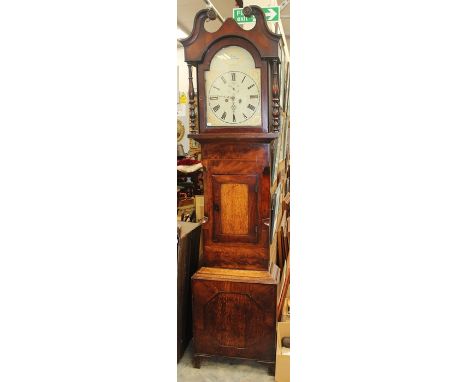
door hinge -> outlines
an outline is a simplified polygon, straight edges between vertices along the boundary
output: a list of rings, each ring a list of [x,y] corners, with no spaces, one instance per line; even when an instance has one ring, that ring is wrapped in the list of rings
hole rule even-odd
[[[255,184],[255,192],[258,193],[258,180]]]

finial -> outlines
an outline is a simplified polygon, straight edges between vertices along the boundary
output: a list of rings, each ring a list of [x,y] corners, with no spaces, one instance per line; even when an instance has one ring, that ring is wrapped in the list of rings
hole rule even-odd
[[[253,12],[251,7],[249,6],[243,8],[243,13],[245,17],[249,17],[252,16]]]
[[[208,18],[211,20],[215,20],[217,16],[216,17],[216,13],[213,8],[209,8],[208,12],[207,13]]]

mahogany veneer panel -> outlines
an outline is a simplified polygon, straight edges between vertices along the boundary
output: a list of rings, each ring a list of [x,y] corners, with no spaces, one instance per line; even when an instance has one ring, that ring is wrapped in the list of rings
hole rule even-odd
[[[277,285],[279,280],[278,268],[274,267],[273,274],[265,271],[233,270],[203,267],[192,277],[193,303],[193,312],[194,348],[196,356],[218,355],[222,356],[252,359],[265,362],[274,362],[275,358]]]
[[[211,141],[202,145],[202,157],[204,160],[211,159],[217,159],[228,160],[233,159],[269,163],[269,156],[268,158],[269,150],[269,144],[263,143],[252,143],[243,141],[239,144],[238,142],[230,142],[222,143]],[[194,139],[198,140],[199,136],[194,137]]]
[[[234,269],[269,270],[269,227],[263,223],[270,218],[270,144],[245,142],[222,144],[213,142],[203,144],[202,149],[204,172],[205,215],[209,221],[203,225],[204,249],[204,256],[203,265],[209,267],[224,267]],[[237,203],[240,209],[243,204],[241,195],[232,198],[232,206],[220,206],[221,186],[228,181],[232,183],[249,183],[248,212],[244,216],[244,221],[239,221],[240,216],[235,213]],[[233,228],[232,224],[238,224],[240,228],[244,224],[248,224],[248,234],[243,235],[229,234],[222,228],[222,221],[228,222],[228,230]]]

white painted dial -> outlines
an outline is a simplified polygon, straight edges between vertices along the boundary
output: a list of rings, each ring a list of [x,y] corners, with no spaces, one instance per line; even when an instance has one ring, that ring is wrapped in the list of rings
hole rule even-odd
[[[233,125],[243,124],[257,114],[257,110],[260,106],[260,90],[256,82],[246,73],[239,71],[228,71],[216,78],[210,86],[208,94],[208,105],[215,117],[222,123]]]
[[[245,49],[239,46],[233,45],[221,49],[216,53],[211,61],[209,70],[205,71],[206,119],[207,127],[261,127],[261,71],[256,66],[252,55]]]

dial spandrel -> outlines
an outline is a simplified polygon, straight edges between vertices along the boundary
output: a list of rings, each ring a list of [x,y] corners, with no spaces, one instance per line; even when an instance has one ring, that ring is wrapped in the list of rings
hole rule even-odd
[[[222,49],[216,54],[211,62],[210,69],[205,72],[205,78],[207,109],[207,127],[226,127],[261,126],[261,102],[260,69],[255,67],[254,60],[248,51],[238,46],[231,46]]]

